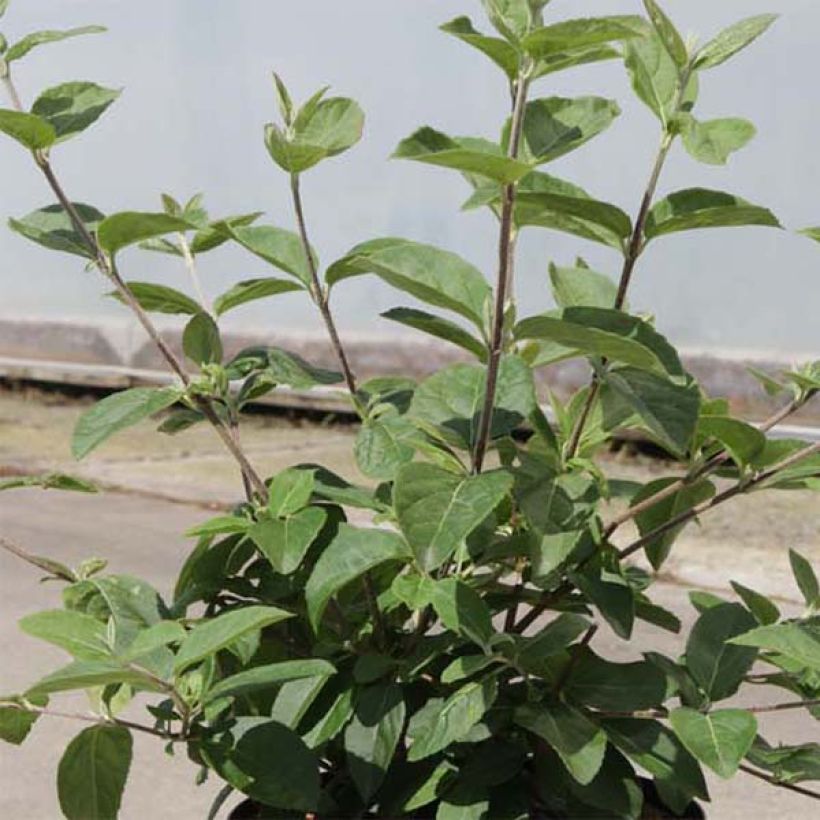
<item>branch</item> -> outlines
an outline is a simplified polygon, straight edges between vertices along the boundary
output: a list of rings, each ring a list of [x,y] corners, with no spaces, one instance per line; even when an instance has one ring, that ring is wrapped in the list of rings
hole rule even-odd
[[[745,711],[756,714],[767,713],[803,708],[810,708],[820,706],[820,699],[812,699],[808,700],[788,702],[774,705],[764,706],[742,707]]]
[[[203,310],[209,314],[213,315],[213,310],[209,300],[205,295],[197,269],[196,261],[184,233],[178,233],[178,246],[183,256],[186,268],[198,298],[199,303]]]
[[[786,789],[805,796],[820,800],[820,792],[816,792],[796,785],[779,781],[771,775],[741,764],[739,770],[764,781],[771,785]]]
[[[473,459],[473,473],[481,473],[489,441],[498,375],[504,343],[504,324],[508,293],[511,288],[514,238],[514,212],[518,183],[511,183],[504,186],[503,192],[499,242],[499,263],[485,395]],[[522,70],[515,86],[514,102],[508,150],[508,157],[513,160],[518,157],[523,129],[529,80],[527,72]]]
[[[702,478],[712,473],[729,460],[730,456],[726,450],[717,454],[699,468],[688,475],[669,485],[650,497],[631,507],[611,522],[605,529],[605,537],[609,538],[620,526]],[[801,398],[797,398],[759,425],[758,429],[765,433],[774,428],[791,415],[803,407],[816,394],[812,391]]]
[[[722,503],[763,483],[777,474],[802,460],[820,452],[820,441],[804,448],[788,457],[772,467],[751,478],[742,481],[710,499],[675,516],[660,526],[642,536],[636,541],[619,552],[619,556],[622,560],[637,551],[655,539],[675,528],[688,522]]]
[[[49,185],[77,231],[93,254],[98,268],[113,284],[122,300],[132,311],[171,369],[187,388],[190,384],[190,379],[182,364],[162,337],[117,270],[83,222],[73,204],[65,193],[54,172],[47,155],[42,151],[34,151],[33,155],[35,162],[44,175]],[[195,400],[201,412],[214,427],[225,445],[251,480],[256,490],[264,498],[268,495],[266,486],[215,411],[211,399],[198,396]],[[12,80],[9,75],[4,81],[16,109],[21,112],[23,108]]]
[[[35,567],[70,583],[74,583],[77,579],[70,575],[66,575],[61,567],[50,561],[39,557],[30,553],[7,539],[0,537],[0,547],[15,556]]]
[[[341,367],[347,387],[353,400],[354,406],[358,407],[356,382],[336,327],[334,319],[330,309],[327,290],[322,286],[314,257],[311,251],[302,201],[300,187],[300,179],[298,174],[291,174],[291,190],[294,208],[297,220],[299,233],[312,281],[311,295],[320,311],[338,361]]]

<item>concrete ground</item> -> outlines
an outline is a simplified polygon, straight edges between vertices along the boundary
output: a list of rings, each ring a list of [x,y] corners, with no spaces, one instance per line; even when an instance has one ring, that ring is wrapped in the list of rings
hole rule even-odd
[[[24,489],[0,493],[0,533],[30,550],[71,564],[91,556],[106,556],[112,571],[143,576],[166,594],[191,544],[179,533],[210,514],[206,508],[230,504],[239,497],[236,469],[208,429],[198,428],[171,438],[156,435],[147,423],[113,439],[78,466],[70,459],[70,432],[82,406],[53,395],[0,393],[0,475],[61,469],[102,483],[109,491],[94,496]],[[652,598],[677,612],[685,622],[684,636],[695,615],[685,596],[690,587],[726,591],[730,578],[777,595],[784,611],[799,611],[798,595],[790,575],[786,550],[793,546],[820,566],[820,509],[815,495],[790,493],[750,497],[716,511],[683,534],[661,580],[653,587]],[[0,692],[17,692],[65,660],[62,653],[21,634],[15,623],[26,613],[59,605],[57,587],[37,582],[37,572],[3,551],[0,562]],[[59,820],[54,777],[63,747],[81,726],[69,720],[42,718],[23,747],[0,746],[0,820]],[[194,785],[195,767],[182,756],[169,758],[151,737],[136,737],[133,764],[121,815],[124,820],[143,820],[148,817],[202,820],[219,784]],[[243,434],[246,448],[262,472],[269,473],[295,463],[318,461],[353,479],[357,475],[350,454],[354,431],[344,427],[293,423],[270,416],[252,417]],[[707,815],[716,820],[807,819],[818,816],[813,801],[741,775],[729,783],[709,778],[713,801]],[[771,743],[818,740],[817,724],[800,711],[761,716],[762,731]],[[613,459],[607,467],[619,476],[644,478],[669,471],[664,465],[642,459]],[[673,654],[682,651],[682,638],[642,625],[642,646]],[[595,649],[614,659],[628,659],[628,649],[604,628],[595,638]],[[63,698],[67,710],[83,710],[83,698]],[[774,699],[776,692],[755,692],[757,703]]]

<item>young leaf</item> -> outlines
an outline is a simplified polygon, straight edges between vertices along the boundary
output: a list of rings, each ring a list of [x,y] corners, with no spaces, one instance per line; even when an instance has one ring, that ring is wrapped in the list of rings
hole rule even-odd
[[[56,134],[56,143],[63,142],[82,132],[98,120],[107,109],[120,95],[120,90],[107,89],[93,83],[85,82],[71,82],[46,90],[37,98],[32,107],[32,113],[40,117],[52,126]]]
[[[644,4],[651,22],[669,55],[680,69],[685,67],[689,60],[687,49],[682,37],[668,17],[654,0],[644,0]]]
[[[307,470],[288,469],[281,472],[272,479],[269,486],[269,498],[268,509],[272,517],[287,517],[301,510],[308,505],[315,486],[315,476],[313,471]]]
[[[753,204],[733,195],[722,192],[697,188],[675,192],[656,204],[650,212],[646,225],[646,236],[647,240],[671,233],[706,228],[745,226],[762,226],[780,228],[780,223],[771,211]]]
[[[162,213],[122,212],[110,216],[103,220],[98,227],[98,240],[102,248],[113,256],[127,246],[138,243],[144,240],[174,232],[187,231],[192,227],[187,221]]]
[[[2,698],[6,702],[13,701],[15,706],[0,706],[0,739],[13,745],[21,745],[25,740],[39,717],[39,712],[27,710],[25,701],[21,698]],[[32,705],[44,707],[48,704],[48,697],[35,697],[31,699]]]
[[[219,316],[243,304],[283,293],[304,290],[303,286],[295,282],[270,277],[265,278],[246,280],[238,283],[217,298],[214,302],[215,313]]]
[[[550,264],[549,271],[553,296],[559,307],[596,307],[606,309],[612,308],[615,303],[617,294],[617,286],[609,277],[586,268],[575,267],[571,268],[565,268]]]
[[[403,729],[405,714],[405,707],[401,687],[395,684],[389,683],[369,686],[358,692],[353,717],[345,730],[344,747],[351,776],[362,799],[368,801],[380,786],[391,763]]]
[[[676,112],[680,81],[678,67],[670,56],[659,37],[654,31],[644,37],[628,40],[625,45],[625,64],[630,75],[632,85],[638,98],[651,109],[665,127]],[[697,95],[697,74],[690,81],[687,96],[692,103]]]
[[[89,493],[95,493],[99,491],[96,485],[86,480],[61,473],[49,473],[49,474],[30,476],[17,476],[6,479],[0,479],[0,491],[20,488],[37,487],[44,489],[55,489],[61,491]]]
[[[324,611],[331,598],[348,583],[360,577],[370,570],[388,561],[406,561],[411,557],[409,549],[402,538],[394,533],[382,530],[368,529],[358,529],[344,524],[339,527],[337,536],[320,556],[307,583],[305,590],[309,618],[312,626],[317,632]]]
[[[288,126],[292,124],[294,112],[294,108],[292,100],[288,91],[281,77],[275,72],[273,72],[274,84],[278,105],[283,122]]]
[[[481,682],[471,682],[460,688],[442,703],[434,700],[435,709],[423,709],[411,718],[407,733],[412,742],[407,756],[409,761],[419,761],[431,756],[466,737],[475,724],[478,723],[495,701],[497,694],[497,685],[494,678],[490,677]]]
[[[490,21],[497,31],[511,43],[517,43],[527,34],[533,23],[533,9],[529,0],[481,0]]]
[[[84,457],[115,433],[127,428],[169,407],[180,399],[182,393],[176,388],[132,388],[111,395],[102,400],[81,415],[75,427],[72,439],[72,453],[77,460]]]
[[[739,709],[720,710],[704,714],[689,708],[682,707],[671,711],[670,721],[675,732],[680,740],[693,755],[724,779],[730,779],[736,773],[741,762],[751,747],[757,733],[757,722],[753,714]]]
[[[110,658],[112,653],[108,643],[106,626],[104,622],[84,613],[68,610],[49,610],[35,613],[22,618],[19,623],[21,629],[28,634],[58,646],[80,660],[102,660]]]
[[[200,309],[185,326],[182,339],[183,349],[187,357],[197,365],[202,365],[221,362],[223,357],[223,348],[218,327],[212,317]]]
[[[469,477],[460,476],[430,464],[414,463],[399,468],[394,485],[394,504],[399,525],[421,567],[428,571],[437,569],[452,555],[462,542],[492,511],[512,489],[512,478],[507,472],[497,471]]]
[[[712,702],[716,702],[730,697],[735,693],[757,657],[756,649],[732,644],[730,640],[755,628],[756,622],[752,615],[739,604],[726,603],[711,607],[702,614],[691,631],[686,648],[686,666]]]
[[[452,343],[471,353],[481,361],[485,361],[487,357],[486,345],[460,326],[448,320],[417,309],[400,307],[391,309],[381,314],[382,317],[398,323],[421,331],[435,337]]]
[[[719,119],[703,122],[698,121],[691,114],[681,115],[681,131],[685,148],[694,159],[704,163],[716,165],[725,165],[730,155],[746,146],[756,135],[756,127],[749,120],[735,118]]]
[[[312,543],[316,540],[326,521],[327,513],[321,507],[309,507],[291,515],[286,518],[264,519],[253,526],[247,533],[279,574],[289,575],[298,569]]]
[[[811,565],[804,557],[794,550],[790,548],[789,553],[790,563],[794,577],[807,605],[815,608],[820,606],[820,586],[818,583],[818,579]]]
[[[7,52],[3,56],[4,60],[9,64],[25,56],[33,49],[38,46],[88,34],[101,33],[108,31],[104,26],[91,25],[61,31],[55,30],[40,31],[27,35],[9,47]]]
[[[225,612],[212,619],[204,621],[193,628],[182,643],[175,660],[174,671],[178,674],[193,664],[216,653],[250,633],[292,617],[292,614],[274,607],[254,605]]]
[[[430,127],[425,127],[418,130],[399,144],[392,156],[398,159],[407,159],[478,175],[507,184],[515,182],[528,174],[533,167],[528,163],[510,158],[504,155],[500,148],[494,147],[494,150],[482,150],[490,146],[472,140],[467,141],[451,137]]]
[[[36,243],[49,249],[68,253],[92,260],[96,258],[96,251],[87,244],[84,238],[76,229],[71,219],[61,205],[55,204],[32,212],[19,220],[9,219],[9,226],[18,233]],[[96,232],[98,226],[106,216],[95,208],[81,203],[72,203],[74,208],[83,224],[90,233]]]
[[[557,753],[573,778],[583,785],[590,783],[600,770],[606,749],[607,739],[603,731],[577,710],[562,703],[530,704],[518,707],[514,713],[514,722],[546,741]]]
[[[201,312],[202,308],[196,301],[176,289],[160,284],[130,281],[126,283],[129,289],[143,309],[149,312],[172,314],[194,315]],[[122,296],[116,291],[109,294],[119,301],[123,301]]]
[[[723,31],[715,38],[704,46],[697,54],[694,61],[694,68],[701,70],[710,69],[722,64],[750,44],[760,36],[774,23],[778,16],[774,14],[763,14],[745,19],[729,27]]]
[[[56,131],[50,123],[36,115],[7,109],[0,109],[0,132],[4,133],[25,147],[33,151],[47,148],[54,144],[57,139]]]
[[[503,39],[484,35],[477,31],[468,17],[461,16],[439,27],[441,30],[454,36],[483,53],[502,69],[511,81],[516,79],[519,68],[520,57],[518,51],[511,45]]]
[[[545,59],[555,55],[624,40],[643,35],[645,31],[645,23],[641,17],[630,15],[621,15],[596,18],[573,19],[535,29],[522,40],[522,48],[531,56],[537,59]]]
[[[204,703],[212,702],[220,698],[243,696],[262,690],[268,690],[275,685],[290,681],[319,677],[329,677],[336,673],[335,668],[326,661],[318,659],[286,661],[251,668],[225,678],[217,683],[206,692]]]
[[[69,743],[60,761],[57,777],[57,785],[61,809],[68,820],[114,820],[119,812],[121,800],[131,763],[133,743],[130,731],[119,726],[100,726],[86,728]]]
[[[598,97],[569,98],[554,97],[532,101],[526,105],[522,135],[522,159],[537,165],[549,162],[577,149],[609,127],[621,112],[616,102]],[[505,147],[508,142],[511,126],[509,120],[505,128],[502,143]]]
[[[494,633],[490,610],[483,598],[468,585],[454,578],[447,578],[435,582],[429,581],[423,584],[423,589],[441,621],[446,628],[467,638],[483,648],[485,652],[489,650],[490,639]]]
[[[731,585],[733,589],[760,624],[764,626],[776,623],[780,618],[780,612],[777,606],[769,599],[760,593],[733,581]]]
[[[739,648],[751,647],[777,653],[809,670],[820,671],[820,635],[806,623],[782,623],[757,628],[731,638],[729,643]]]
[[[370,241],[356,246],[344,257],[331,265],[326,274],[327,283],[331,286],[344,279],[369,273],[373,273],[391,285],[433,305],[451,310],[467,318],[480,328],[484,326],[487,307],[491,297],[491,290],[482,274],[473,266],[455,254],[431,246],[396,238],[387,238]]]
[[[386,413],[378,418],[365,420],[357,435],[354,450],[357,466],[367,477],[385,480],[392,480],[400,466],[413,460],[416,447],[424,437],[417,428],[407,417],[391,413]]]
[[[442,369],[421,383],[413,396],[409,416],[424,423],[435,425],[438,431],[457,446],[470,450],[474,447],[486,389],[486,367],[470,365],[452,365]],[[516,356],[504,356],[499,369],[496,401],[491,422],[491,439],[499,438],[513,431],[535,409],[536,401],[532,372],[523,360]]]

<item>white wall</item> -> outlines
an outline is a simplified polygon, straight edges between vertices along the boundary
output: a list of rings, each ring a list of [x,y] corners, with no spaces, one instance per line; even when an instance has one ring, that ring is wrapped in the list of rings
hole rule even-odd
[[[493,220],[487,215],[458,213],[467,188],[454,172],[386,159],[399,140],[424,123],[453,133],[495,135],[506,113],[506,91],[498,73],[482,56],[438,31],[437,25],[465,12],[486,29],[478,0],[140,0],[13,0],[0,28],[10,40],[35,29],[102,23],[110,33],[42,48],[17,66],[17,82],[27,101],[46,86],[78,78],[126,88],[123,97],[89,133],[55,150],[55,164],[73,198],[106,210],[156,210],[161,190],[183,198],[202,190],[214,215],[262,209],[279,225],[292,225],[285,178],[269,161],[262,142],[262,125],[276,115],[269,71],[276,67],[300,98],[324,83],[360,101],[368,114],[367,138],[355,150],[312,171],[304,183],[313,240],[327,263],[358,241],[382,235],[402,235],[457,250],[491,275],[495,256]],[[820,164],[817,160],[820,129],[820,3],[811,0],[666,0],[666,7],[682,28],[706,38],[735,19],[764,11],[779,11],[784,16],[766,37],[734,61],[704,77],[700,116],[744,116],[758,124],[759,138],[723,168],[699,165],[678,149],[661,184],[661,192],[694,184],[728,190],[773,209],[789,227],[820,224]],[[641,262],[632,298],[634,308],[656,312],[662,331],[685,347],[733,351],[762,350],[787,355],[817,355],[820,345],[820,247],[788,233],[761,229],[734,229],[671,237],[654,245]],[[597,93],[617,98],[625,112],[608,133],[548,169],[633,212],[645,182],[658,134],[652,114],[634,100],[622,65],[612,63],[578,69],[538,83],[537,95]],[[122,307],[102,298],[101,282],[67,257],[44,251],[5,230],[0,233],[0,316],[122,317]],[[518,290],[524,313],[547,307],[546,267],[549,260],[567,264],[580,252],[597,268],[617,276],[618,255],[578,239],[533,229],[522,243]],[[348,332],[396,333],[376,312],[409,300],[368,278],[345,283],[334,297],[342,328]],[[0,217],[20,215],[51,200],[40,177],[15,143],[0,140]],[[298,297],[288,296],[235,313],[235,322],[316,330],[316,316]],[[234,249],[203,257],[203,275],[213,295],[235,280],[265,274],[263,263]],[[182,272],[161,257],[132,251],[122,264],[128,278],[184,284]],[[640,11],[640,0],[555,0],[548,10],[556,17]]]

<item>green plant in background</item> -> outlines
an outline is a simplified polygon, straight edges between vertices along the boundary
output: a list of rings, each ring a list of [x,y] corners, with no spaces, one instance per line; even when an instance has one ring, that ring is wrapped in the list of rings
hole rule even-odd
[[[482,0],[495,34],[483,34],[461,16],[442,29],[490,58],[509,79],[513,108],[497,139],[453,137],[427,126],[400,143],[394,156],[458,171],[472,187],[467,208],[489,208],[499,220],[499,252],[495,284],[457,255],[403,238],[364,241],[324,270],[310,243],[300,187],[302,175],[359,142],[365,118],[355,101],[319,93],[298,107],[275,75],[281,122],[265,127],[266,150],[289,179],[297,232],[262,223],[258,212],[213,220],[198,196],[184,205],[163,195],[163,212],[106,214],[65,194],[51,162],[58,145],[96,122],[119,94],[91,83],[69,83],[44,91],[27,111],[11,82],[17,61],[36,46],[99,28],[33,34],[10,46],[0,37],[0,69],[12,106],[0,111],[0,129],[27,149],[58,201],[10,223],[14,230],[44,247],[78,256],[107,280],[113,294],[135,314],[177,377],[173,387],[130,389],[104,399],[80,418],[72,444],[79,459],[116,432],[163,410],[164,434],[208,421],[234,457],[244,482],[245,502],[187,533],[196,541],[168,600],[138,578],[105,574],[101,561],[73,569],[2,540],[3,547],[63,582],[63,608],[28,615],[22,630],[66,650],[73,660],[0,705],[0,737],[21,744],[40,714],[64,714],[49,702],[64,691],[88,690],[94,713],[72,715],[90,724],[67,746],[56,777],[62,809],[70,820],[116,816],[131,761],[132,732],[153,734],[226,784],[210,814],[215,817],[233,789],[248,796],[247,816],[502,818],[678,815],[708,796],[702,765],[726,779],[741,771],[817,799],[800,781],[820,778],[820,745],[774,746],[765,741],[758,714],[794,707],[820,718],[820,591],[812,567],[794,551],[789,557],[807,608],[800,617],[784,618],[766,594],[735,584],[737,601],[693,593],[699,616],[679,658],[663,656],[636,642],[642,660],[617,664],[594,651],[599,627],[632,641],[636,620],[677,634],[680,620],[650,600],[652,574],[625,560],[641,551],[658,571],[687,523],[740,493],[820,487],[820,446],[765,435],[820,391],[820,364],[760,380],[770,393],[783,396],[783,410],[757,428],[731,415],[726,401],[707,397],[650,319],[628,312],[628,290],[645,247],[669,234],[704,228],[780,225],[771,212],[731,194],[695,187],[657,196],[664,163],[677,141],[698,161],[720,164],[752,138],[755,128],[743,119],[697,119],[698,84],[772,25],[771,14],[744,20],[701,46],[686,42],[654,0],[644,0],[646,14],[546,22],[547,0]],[[635,217],[542,169],[553,160],[584,145],[613,124],[620,108],[603,97],[539,98],[536,91],[554,72],[604,60],[624,61],[636,93],[658,118],[661,142]],[[343,384],[361,421],[355,456],[371,486],[358,486],[318,465],[297,465],[273,477],[260,476],[242,448],[238,422],[246,404],[281,386],[303,387]],[[461,347],[472,361],[449,365],[418,384],[400,375],[358,383],[334,323],[329,298],[346,278],[373,274],[436,312],[398,306],[385,317]],[[280,348],[252,348],[226,361],[217,324],[222,315],[249,301],[300,290],[318,306],[341,370],[328,372]],[[561,231],[607,246],[623,258],[617,281],[583,263],[549,266],[556,310],[528,317],[513,298],[515,239],[528,226]],[[639,429],[679,462],[674,474],[638,487],[608,480],[594,457],[622,429]],[[210,303],[198,283],[196,259],[232,241],[276,268],[277,275],[239,283]],[[533,371],[570,357],[590,363],[591,383],[564,404],[553,397],[554,429],[537,403]],[[121,268],[132,245],[177,256],[190,274],[193,296],[167,286],[129,281]],[[784,703],[748,708],[734,705],[739,689],[761,683],[787,691]],[[151,313],[187,315],[182,357],[157,333]],[[95,488],[68,475],[7,480],[2,488],[32,485],[87,492]],[[620,495],[627,503],[614,518],[606,502]],[[131,719],[137,699],[148,709],[143,723]],[[637,524],[638,539],[624,543],[625,523]]]

